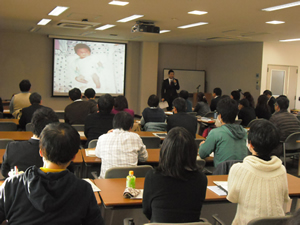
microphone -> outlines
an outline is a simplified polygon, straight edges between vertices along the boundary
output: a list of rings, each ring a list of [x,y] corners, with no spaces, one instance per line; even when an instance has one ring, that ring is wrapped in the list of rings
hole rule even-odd
[[[196,89],[200,88],[201,85],[199,84],[196,88]]]

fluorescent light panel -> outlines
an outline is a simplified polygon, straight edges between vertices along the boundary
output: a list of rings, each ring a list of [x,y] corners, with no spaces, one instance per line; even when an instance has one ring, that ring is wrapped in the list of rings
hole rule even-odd
[[[272,11],[288,8],[298,6],[300,5],[300,1],[296,1],[298,2],[294,2],[285,4],[272,7],[262,9],[262,11]]]
[[[52,10],[48,15],[54,16],[58,16],[68,9],[70,7],[58,6]]]
[[[37,25],[44,25],[48,24],[51,20],[52,19],[41,19],[43,20],[39,21]]]
[[[172,30],[160,30],[160,34],[170,32]]]
[[[205,22],[200,22],[198,23],[190,24],[188,25],[180,26],[177,28],[184,29],[189,28],[197,26],[205,25],[209,23]]]
[[[196,10],[188,12],[188,14],[201,15],[207,14],[207,12],[205,11],[201,11]]]
[[[105,25],[97,28],[94,30],[103,30],[108,29],[115,26],[116,25],[107,24]]]
[[[139,18],[145,16],[143,15],[132,15],[132,16],[121,19],[116,22],[126,22]]]
[[[297,39],[292,39],[278,40],[281,42],[287,42],[300,41],[300,38],[295,38]]]
[[[268,24],[282,24],[286,22],[282,21],[279,21],[273,20],[275,21],[271,21],[265,22]]]
[[[114,0],[108,3],[112,5],[124,6],[130,3],[128,2],[119,1],[115,0],[117,1]]]

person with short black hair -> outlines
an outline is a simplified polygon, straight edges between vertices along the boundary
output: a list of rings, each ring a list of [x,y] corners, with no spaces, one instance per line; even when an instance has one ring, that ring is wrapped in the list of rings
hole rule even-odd
[[[267,96],[265,95],[261,95],[258,97],[257,104],[255,110],[255,111],[257,118],[262,118],[268,120],[270,119],[271,115],[271,111],[269,106],[268,105],[268,100],[269,100]]]
[[[94,105],[95,109],[98,110],[97,105],[97,103],[95,99],[96,97],[96,93],[94,89],[93,88],[89,88],[85,90],[84,95],[85,97],[88,101],[89,102]]]
[[[256,119],[256,116],[254,108],[250,107],[250,104],[248,100],[244,98],[245,99],[240,100],[238,106],[239,109],[238,118],[242,120],[241,125],[245,127],[254,119]]]
[[[217,87],[218,88],[214,88],[212,96],[214,98],[211,100],[210,109],[211,107],[211,111],[215,111],[217,107],[217,105],[218,103],[221,98],[222,94],[222,90],[221,89]]]
[[[29,80],[23,79],[19,84],[19,86],[21,93],[15,94],[11,99],[9,107],[10,108],[10,112],[15,118],[20,119],[21,115],[21,111],[23,107],[24,108],[30,106],[30,100],[29,102],[31,84]]]
[[[203,159],[209,156],[214,151],[214,166],[216,167],[222,162],[229,160],[243,160],[245,156],[249,153],[246,145],[247,133],[245,129],[241,125],[235,124],[235,119],[238,113],[238,108],[236,103],[232,98],[226,97],[228,98],[223,98],[218,102],[217,109],[218,115],[217,119],[222,126],[211,130],[208,135],[205,141],[200,143],[199,152],[200,157]]]
[[[168,112],[172,110],[172,106],[173,100],[177,98],[178,96],[177,90],[181,89],[180,88],[178,79],[175,79],[174,76],[174,72],[173,70],[169,70],[168,73],[168,78],[164,80],[162,84],[161,94],[162,102],[167,101],[169,106],[167,108]]]
[[[41,103],[41,99],[42,99],[41,95],[36,92],[35,92],[31,94],[29,98],[31,105],[31,106],[23,108],[22,111],[22,113],[19,121],[20,129],[21,127],[24,131],[25,130],[26,124],[31,122],[31,121],[33,114],[36,110],[41,108],[45,106],[42,106]]]
[[[158,107],[159,103],[159,99],[158,96],[154,95],[150,95],[148,99],[148,106],[150,107],[145,108],[142,113],[141,124],[143,127],[146,123],[151,122],[165,122],[166,117],[164,111],[160,108]]]
[[[271,116],[270,121],[271,122],[280,130],[280,142],[284,142],[287,137],[291,134],[296,132],[300,132],[300,121],[292,114],[287,110],[289,106],[289,99],[285,96],[281,96],[275,99],[275,113]],[[280,145],[274,150],[273,154],[274,154],[279,157],[283,154],[283,152],[282,145]]]
[[[114,102],[114,106],[111,113],[116,114],[121,111],[123,111],[128,112],[133,118],[134,116],[134,111],[132,109],[128,109],[128,102],[125,96],[121,95],[120,95],[116,97]]]
[[[268,104],[270,108],[270,109],[272,115],[275,111],[275,107],[274,106],[275,102],[275,98],[272,96],[272,92],[270,90],[266,90],[262,93],[267,96],[269,100],[268,99]]]
[[[142,140],[138,134],[129,131],[131,130],[134,121],[131,115],[127,112],[121,111],[114,116],[113,121],[113,130],[111,130],[106,134],[101,135],[98,140],[95,152],[97,157],[101,158],[101,170],[99,178],[105,178],[105,174],[107,170],[113,167],[136,166],[139,160],[141,163],[146,161],[148,157],[148,153],[145,146],[142,141]]]
[[[197,152],[197,147],[193,137],[184,127],[175,127],[169,132],[162,145],[160,153],[159,163],[158,167],[154,170],[149,171],[146,175],[145,180],[143,196],[143,211],[146,217],[153,223],[176,223],[180,221],[182,223],[195,222],[199,222],[202,207],[205,197],[207,185],[207,178],[199,169],[196,162]]]
[[[192,102],[188,99],[189,95],[188,91],[184,90],[182,90],[181,92],[180,90],[179,97],[182,97],[184,100],[185,98],[185,100],[187,104],[187,112],[191,112],[193,111],[192,108]]]
[[[284,203],[289,202],[286,168],[282,165],[282,161],[277,157],[272,154],[273,150],[279,145],[279,130],[270,122],[266,120],[257,120],[252,123],[248,135],[248,146],[252,155],[244,158],[243,163],[235,163],[230,169],[228,179],[228,192],[227,199],[232,202],[237,204],[237,211],[232,224],[246,225],[251,220],[259,217],[280,216],[284,216],[285,214]]]
[[[10,224],[62,224],[103,225],[104,223],[102,216],[93,191],[89,183],[76,177],[66,169],[77,153],[80,146],[80,137],[77,131],[69,125],[64,123],[54,123],[46,126],[41,134],[40,147],[39,153],[43,160],[43,167],[31,166],[23,173],[6,179],[0,190],[0,221],[8,220]]]
[[[179,126],[179,127],[183,127],[189,131],[194,138],[195,138],[196,133],[197,129],[197,118],[194,116],[187,114],[186,110],[187,108],[186,102],[183,98],[179,97],[173,101],[173,112],[174,114],[168,117],[167,120],[167,129],[168,133],[172,128]]]
[[[240,98],[240,91],[236,90],[235,90],[231,92],[231,98],[235,100],[237,103],[238,104],[239,104]]]
[[[3,157],[3,162],[1,168],[1,172],[4,177],[8,177],[8,172],[16,166],[17,166],[20,171],[24,171],[30,166],[35,165],[39,167],[43,165],[43,161],[39,154],[39,142],[40,134],[46,125],[50,123],[59,122],[58,118],[55,112],[51,109],[47,107],[41,107],[34,112],[32,118],[31,122],[33,127],[33,135],[30,140],[26,141],[15,141],[8,144],[5,153]]]
[[[69,91],[69,98],[74,102],[70,104],[65,108],[65,115],[64,113],[65,122],[71,125],[74,124],[84,124],[86,119],[89,114],[95,114],[97,111],[97,107],[92,103],[88,101],[83,101],[82,99],[82,95],[80,89],[76,88],[74,88]]]
[[[114,101],[113,97],[109,94],[105,94],[105,95],[100,96],[98,100],[98,113],[92,114],[87,117],[85,123],[85,127],[84,131],[85,135],[87,138],[87,145],[91,140],[95,139],[98,139],[101,135],[106,133],[113,128],[113,122],[114,114],[111,113],[112,109],[113,109]]]

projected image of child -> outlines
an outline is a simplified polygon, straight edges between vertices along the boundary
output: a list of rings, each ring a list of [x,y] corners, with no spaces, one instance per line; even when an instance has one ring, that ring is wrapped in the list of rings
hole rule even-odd
[[[100,88],[100,81],[99,74],[100,70],[103,66],[100,60],[95,56],[91,54],[91,50],[89,46],[85,44],[77,44],[74,48],[75,52],[79,57],[75,59],[74,63],[75,67],[75,72],[76,76],[75,79],[78,83],[89,85],[87,86],[92,87],[95,85],[96,88]]]

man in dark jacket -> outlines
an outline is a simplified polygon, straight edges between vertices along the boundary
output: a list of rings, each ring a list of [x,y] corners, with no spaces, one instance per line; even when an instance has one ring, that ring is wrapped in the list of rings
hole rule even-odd
[[[217,104],[221,98],[222,94],[222,90],[219,88],[214,88],[212,96],[214,98],[211,100],[210,109],[211,107],[211,111],[215,111],[217,108]]]
[[[167,101],[169,106],[168,106],[167,110],[169,111],[172,110],[172,104],[173,100],[177,98],[178,96],[177,90],[181,89],[180,88],[178,80],[174,78],[174,72],[173,70],[169,70],[168,74],[168,78],[163,81],[161,93],[162,101]]]
[[[39,224],[48,225],[52,224],[87,225],[100,225],[104,224],[96,199],[90,184],[83,180],[77,178],[66,169],[78,151],[80,144],[80,137],[77,131],[69,125],[64,123],[55,123],[47,125],[41,134],[40,153],[44,163],[43,167],[39,168],[35,166],[28,168],[25,173],[8,178],[0,188],[0,221],[8,220],[10,224],[20,224],[24,225]]]
[[[275,111],[275,107],[274,106],[275,102],[275,98],[272,96],[272,92],[270,90],[266,90],[262,93],[267,96],[269,100],[268,101],[268,105],[270,109],[272,115]]]

